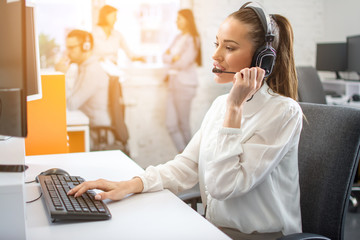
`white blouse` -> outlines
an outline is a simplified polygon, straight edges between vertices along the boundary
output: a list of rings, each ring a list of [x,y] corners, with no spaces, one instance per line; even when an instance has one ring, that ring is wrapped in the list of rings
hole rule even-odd
[[[128,57],[131,57],[131,53],[126,43],[124,38],[121,33],[113,29],[108,37],[100,26],[95,26],[92,33],[93,34],[94,42],[93,54],[101,59],[108,59],[114,62],[117,62],[118,58],[118,53],[119,49],[121,49],[125,52]]]
[[[194,43],[193,37],[189,34],[178,34],[172,43],[169,49],[171,53],[164,53],[162,57],[165,64],[169,69],[169,75],[172,81],[177,81],[183,85],[192,86],[196,87],[198,85],[197,68],[196,60],[198,53],[198,47]],[[173,57],[179,55],[180,57],[176,62],[172,62]],[[197,41],[199,42],[199,38]]]
[[[176,193],[192,187],[199,181],[203,204],[207,205],[206,218],[217,226],[233,228],[248,234],[256,231],[260,233],[273,232],[281,232],[285,235],[302,231],[301,220],[298,163],[298,145],[302,124],[302,111],[298,103],[290,98],[284,97],[274,93],[265,83],[258,91],[249,102],[245,103],[243,111],[242,124],[240,129],[223,127],[226,104],[228,94],[220,96],[215,100],[206,115],[199,130],[194,136],[182,154],[177,155],[174,160],[155,167],[149,166],[140,177],[144,184],[144,192],[161,190],[166,188]]]

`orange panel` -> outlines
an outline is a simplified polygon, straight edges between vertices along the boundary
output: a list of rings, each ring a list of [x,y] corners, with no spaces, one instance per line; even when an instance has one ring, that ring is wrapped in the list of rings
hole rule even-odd
[[[28,125],[28,135],[25,140],[25,147],[26,155],[54,154],[61,153],[69,153],[68,139],[66,125],[66,108],[65,85],[65,75],[41,75],[42,85],[42,99],[30,101],[27,105]]]
[[[73,153],[76,152],[85,152],[85,132],[83,131],[70,131],[72,132],[68,132],[69,140],[69,152]]]

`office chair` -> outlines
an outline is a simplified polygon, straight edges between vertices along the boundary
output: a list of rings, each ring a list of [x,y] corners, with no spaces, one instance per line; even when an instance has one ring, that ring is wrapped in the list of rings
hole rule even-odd
[[[307,103],[300,103],[305,117],[299,145],[299,168],[300,198],[303,229],[304,233],[291,235],[281,238],[282,240],[297,239],[325,239],[340,240],[344,238],[344,224],[349,202],[349,198],[359,159],[360,131],[360,110],[354,108]]]
[[[109,79],[109,112],[111,120],[111,126],[95,126],[90,128],[96,133],[94,144],[92,150],[107,150],[118,149],[122,150],[125,154],[129,155],[127,143],[129,136],[127,127],[125,123],[125,108],[122,91],[122,88],[118,77],[110,76]],[[109,133],[113,133],[112,134],[116,140],[112,143],[108,142],[110,141]]]
[[[191,205],[192,208],[196,211],[198,211],[197,205],[198,203],[202,203],[199,186],[199,184],[196,184],[193,188],[186,190],[177,194],[178,197],[186,203]]]
[[[316,69],[314,67],[308,66],[297,66],[296,69],[298,77],[298,101],[301,102],[305,102],[322,104],[326,104],[326,98],[324,90],[320,79]]]

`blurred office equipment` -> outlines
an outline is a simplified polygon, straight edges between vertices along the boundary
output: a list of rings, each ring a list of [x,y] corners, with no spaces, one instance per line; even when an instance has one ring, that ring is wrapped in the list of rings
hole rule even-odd
[[[315,68],[311,66],[297,66],[296,69],[298,77],[298,101],[301,102],[317,103],[322,104],[327,104],[326,99],[323,87],[321,81],[317,72]]]
[[[355,35],[357,36],[351,36],[347,37],[347,70],[357,72],[359,75],[360,73],[360,35]]]
[[[316,69],[320,71],[335,71],[336,75],[336,79],[341,79],[340,74],[339,76],[339,71],[346,71],[347,69],[347,43],[345,42],[343,43],[319,43],[317,44],[316,53]]]
[[[26,3],[25,13],[26,21],[26,71],[27,93],[27,100],[30,101],[38,99],[41,99],[42,95],[42,89],[40,71],[40,62],[39,49],[38,32],[36,26],[36,7],[30,3]]]
[[[301,208],[303,229],[303,233],[294,235],[286,236],[282,239],[331,239],[333,240],[344,239],[344,225],[349,202],[349,198],[359,159],[360,143],[360,110],[355,108],[306,103],[300,103],[302,109],[305,117],[301,134],[299,146],[299,175],[301,198]],[[328,238],[319,238],[319,236],[311,234],[319,234]]]

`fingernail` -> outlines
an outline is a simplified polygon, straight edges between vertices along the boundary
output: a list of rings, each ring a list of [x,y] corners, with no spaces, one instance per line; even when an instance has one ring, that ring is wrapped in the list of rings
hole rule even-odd
[[[101,196],[99,195],[95,195],[95,200],[101,200]]]

